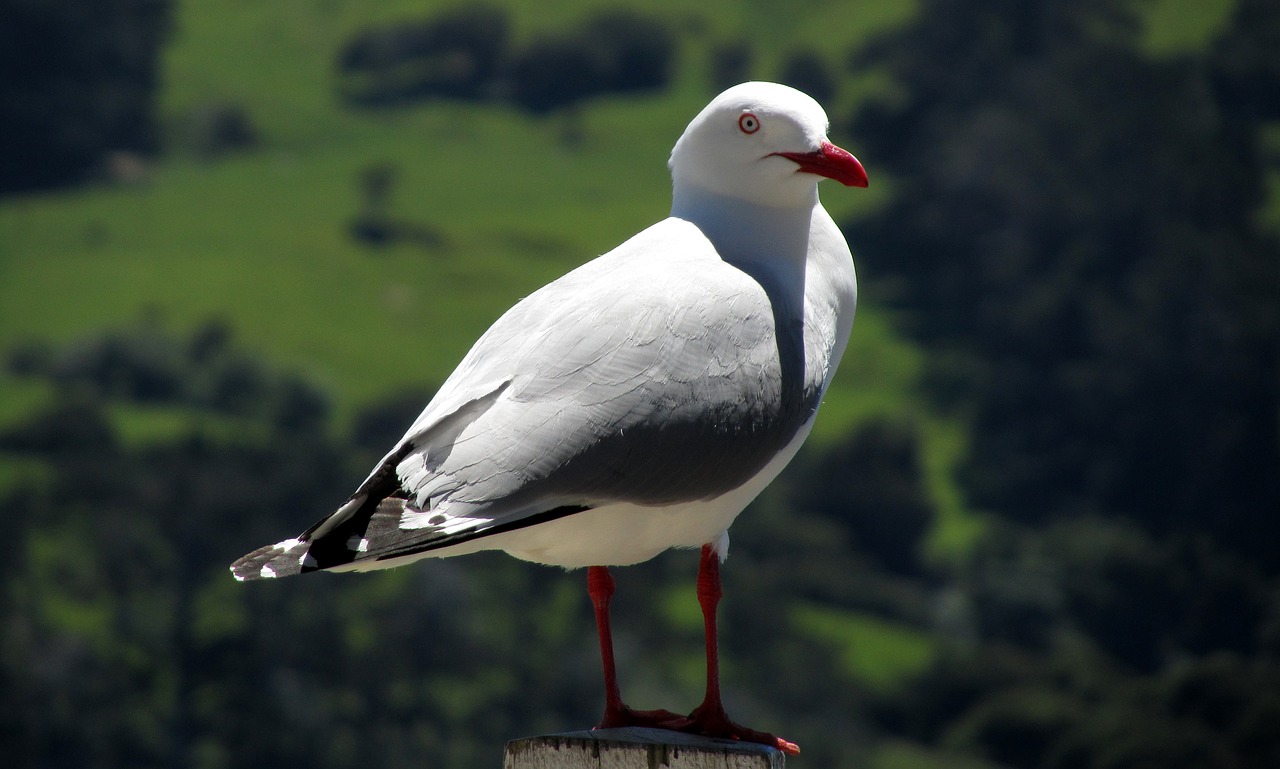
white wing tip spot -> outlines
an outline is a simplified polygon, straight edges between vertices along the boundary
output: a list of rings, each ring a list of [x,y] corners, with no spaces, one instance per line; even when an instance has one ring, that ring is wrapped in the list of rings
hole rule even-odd
[[[284,551],[290,550],[302,544],[302,540],[297,538],[293,538],[274,544],[273,549]]]
[[[367,552],[370,544],[368,538],[352,535],[346,542],[346,546],[348,550],[354,553],[363,553]]]
[[[277,575],[273,568],[269,564],[261,566],[260,575],[261,578],[275,578]]]

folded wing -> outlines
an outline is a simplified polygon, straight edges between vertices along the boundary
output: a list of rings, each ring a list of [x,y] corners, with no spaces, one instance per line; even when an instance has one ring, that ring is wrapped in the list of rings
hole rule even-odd
[[[231,567],[238,579],[252,579],[320,569],[369,568],[441,550],[616,501],[655,506],[715,497],[741,485],[768,462],[818,406],[824,372],[804,372],[802,328],[778,328],[770,294],[751,277],[722,261],[693,225],[669,219],[521,301],[483,335],[416,422],[347,503],[299,537],[250,553]]]

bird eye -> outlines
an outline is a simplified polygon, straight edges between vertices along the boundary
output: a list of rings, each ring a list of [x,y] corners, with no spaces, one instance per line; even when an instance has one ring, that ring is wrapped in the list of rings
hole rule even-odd
[[[758,131],[760,127],[760,122],[756,115],[749,112],[745,112],[738,118],[738,124],[741,131],[746,134],[752,134]]]

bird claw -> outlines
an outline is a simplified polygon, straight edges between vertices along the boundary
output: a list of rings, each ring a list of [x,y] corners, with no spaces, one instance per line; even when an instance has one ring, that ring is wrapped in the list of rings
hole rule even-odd
[[[635,710],[625,705],[607,709],[600,723],[594,729],[634,727],[663,729],[714,738],[735,740],[771,746],[789,755],[799,755],[800,749],[796,744],[768,733],[753,730],[730,721],[722,709],[698,707],[687,716],[663,709],[651,710]]]
[[[633,727],[656,728],[678,730],[677,724],[681,724],[688,721],[687,717],[664,709],[650,710],[635,710],[625,705],[606,709],[601,721],[594,729]]]
[[[798,745],[766,732],[757,731],[732,722],[722,708],[707,708],[703,705],[697,708],[684,719],[685,724],[673,728],[679,731],[715,738],[735,740],[767,745],[775,748],[789,755],[800,755],[800,750]]]

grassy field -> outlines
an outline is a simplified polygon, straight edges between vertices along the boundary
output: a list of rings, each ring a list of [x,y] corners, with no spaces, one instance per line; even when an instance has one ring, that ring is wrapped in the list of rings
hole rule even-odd
[[[672,89],[652,98],[595,101],[571,118],[533,118],[501,106],[439,103],[407,111],[362,113],[342,109],[333,95],[333,54],[354,29],[431,10],[415,2],[371,4],[342,0],[290,0],[269,4],[179,2],[173,41],[167,52],[161,111],[173,137],[189,113],[212,102],[244,106],[263,139],[258,150],[215,162],[196,159],[176,146],[135,185],[103,185],[0,202],[0,349],[32,336],[62,341],[104,326],[128,324],[150,307],[181,328],[212,316],[228,318],[248,345],[286,363],[304,367],[330,387],[343,415],[397,386],[441,379],[478,333],[518,297],[664,215],[670,198],[665,156],[684,124],[711,94],[704,68],[710,46],[730,39],[762,40],[752,75],[772,77],[783,53],[802,48],[820,50],[836,65],[859,40],[910,18],[915,4],[815,3],[780,10],[775,4],[712,2],[693,10],[671,1],[646,6],[675,18],[682,40],[680,76]],[[838,431],[851,418],[878,408],[908,408],[900,397],[919,364],[876,311],[873,297],[864,302],[849,364],[835,392],[857,391],[855,400],[832,396],[822,434]],[[399,171],[393,211],[442,234],[447,245],[429,252],[404,246],[371,253],[346,237],[345,226],[360,206],[358,175],[373,164],[388,164]],[[1164,0],[1152,6],[1151,45],[1164,50],[1198,43],[1221,22],[1226,5]],[[514,37],[523,38],[572,25],[600,2],[562,0],[537,7],[509,3]],[[826,189],[826,204],[838,218],[879,203],[888,184],[879,178],[869,192]],[[7,379],[0,383],[0,420],[26,410],[36,394]],[[851,78],[832,114],[841,114],[863,80]]]
[[[168,61],[163,115],[176,134],[185,114],[205,103],[223,101],[244,106],[264,139],[259,150],[216,162],[200,161],[176,149],[134,186],[97,185],[57,195],[10,200],[0,206],[4,251],[0,256],[0,348],[34,335],[61,341],[99,327],[128,324],[150,307],[181,329],[210,316],[229,318],[244,342],[277,360],[307,369],[332,391],[343,415],[398,386],[441,380],[481,330],[517,298],[663,216],[670,200],[665,160],[671,143],[709,94],[696,62],[710,42],[746,32],[705,29],[718,9],[708,6],[683,24],[703,31],[683,33],[684,73],[674,88],[658,97],[592,103],[573,118],[532,118],[498,105],[437,104],[398,112],[359,113],[343,110],[334,100],[331,77],[333,52],[351,31],[371,22],[404,16],[410,3],[380,5],[373,15],[365,4],[293,1],[269,6],[183,3]],[[399,172],[392,213],[438,231],[446,246],[428,251],[404,246],[373,252],[348,239],[344,228],[360,207],[359,174],[374,164],[388,164]],[[535,16],[512,6],[515,31],[523,34],[582,17],[582,4],[553,4]],[[830,190],[831,208],[838,216],[876,202],[877,195]],[[735,16],[739,24],[768,23],[769,5]]]

